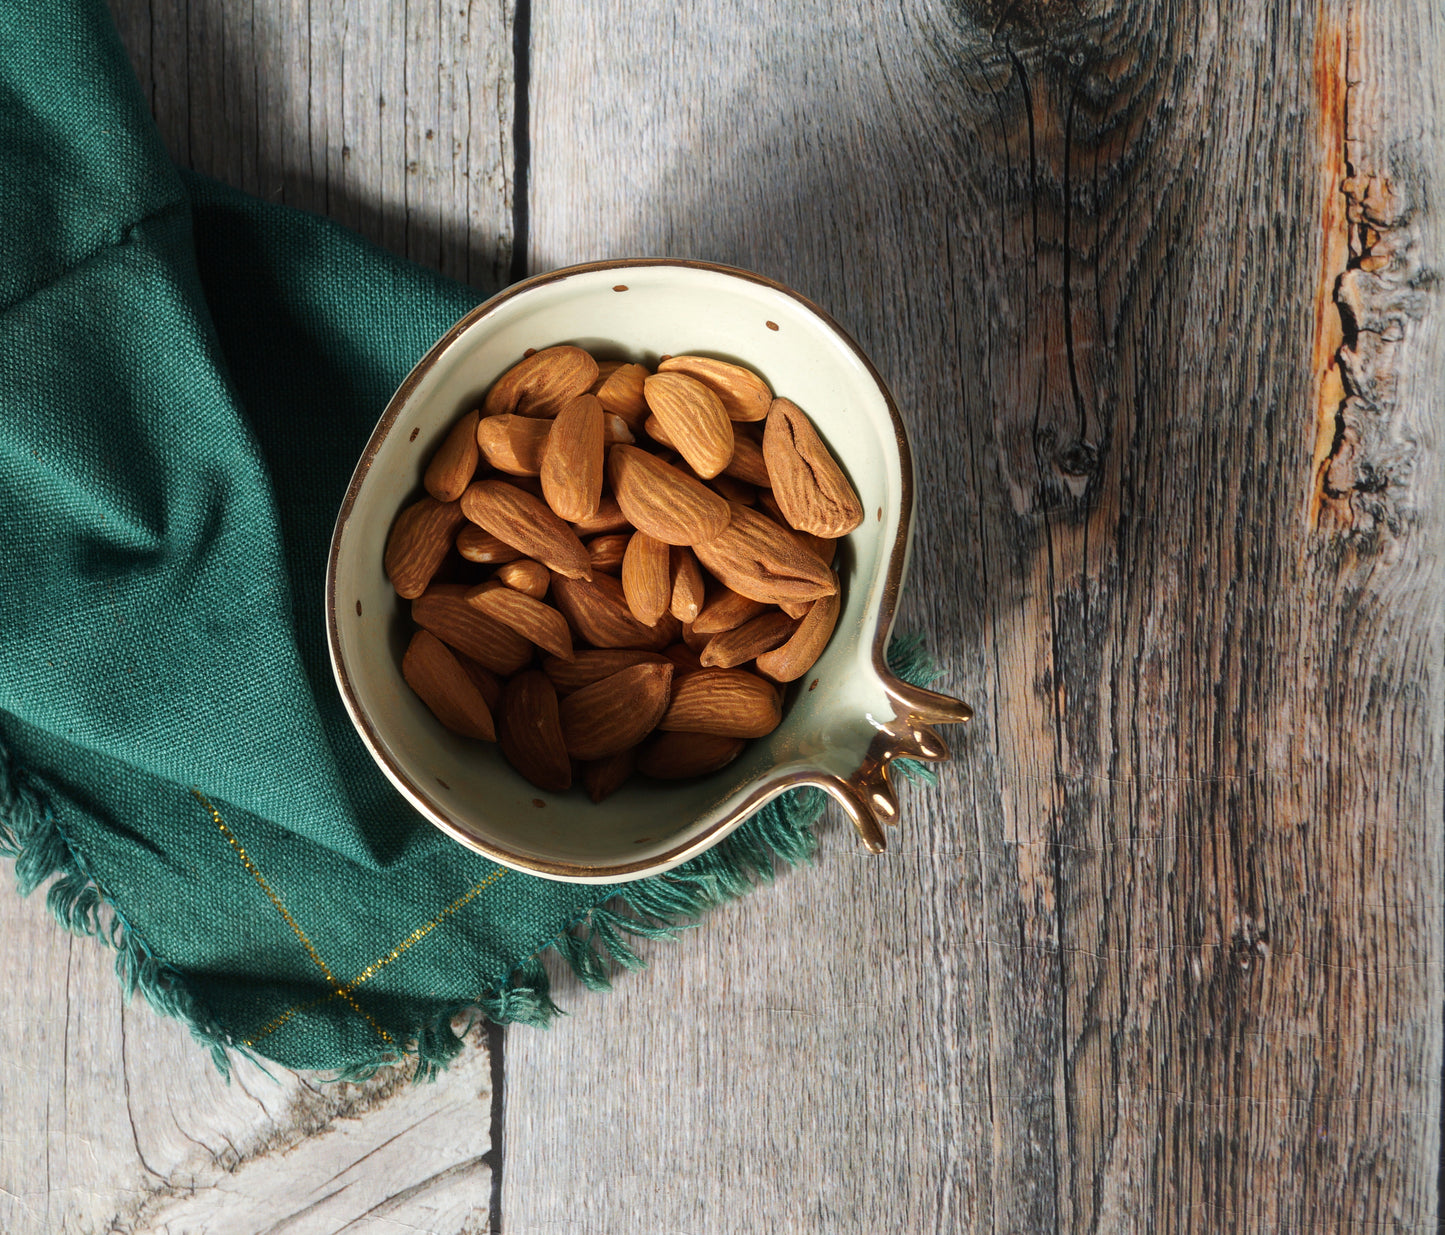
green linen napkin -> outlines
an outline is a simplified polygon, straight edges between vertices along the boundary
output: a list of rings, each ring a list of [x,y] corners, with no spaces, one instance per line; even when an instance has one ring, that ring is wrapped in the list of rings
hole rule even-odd
[[[49,908],[72,930],[107,935],[123,981],[190,1025],[224,1069],[226,1047],[248,1050],[291,1066],[358,1074],[413,1051],[424,1073],[459,1049],[448,1022],[471,1005],[498,1021],[545,1022],[554,1011],[538,955],[554,946],[589,984],[605,985],[611,964],[636,964],[624,933],[659,934],[809,853],[822,795],[807,790],[774,802],[724,844],[669,876],[619,888],[574,887],[524,876],[467,853],[421,819],[378,773],[348,721],[330,675],[321,610],[325,549],[352,466],[393,389],[437,337],[481,296],[383,252],[329,221],[255,200],[173,168],[160,142],[101,0],[0,0],[0,851],[14,858],[22,895],[50,879]]]

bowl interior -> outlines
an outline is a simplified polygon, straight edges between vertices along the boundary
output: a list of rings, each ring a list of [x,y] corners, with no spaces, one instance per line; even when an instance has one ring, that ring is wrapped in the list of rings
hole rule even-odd
[[[813,770],[851,770],[866,751],[874,731],[868,717],[891,718],[894,711],[873,668],[872,653],[889,567],[911,490],[887,394],[849,341],[803,301],[776,286],[739,273],[691,265],[660,263],[589,268],[541,277],[504,293],[470,315],[431,351],[393,399],[360,464],[334,540],[330,575],[333,657],[348,709],[383,770],[421,811],[453,835],[509,865],[564,878],[608,881],[667,869],[718,839],[741,804],[759,801]],[[601,804],[591,804],[579,786],[560,796],[537,790],[508,767],[495,747],[458,738],[440,726],[401,678],[400,660],[411,631],[407,604],[396,597],[382,568],[383,547],[397,511],[420,495],[425,464],[457,416],[478,405],[493,380],[531,348],[572,342],[600,356],[656,364],[661,354],[701,353],[745,364],[810,415],[853,483],[866,510],[865,522],[839,546],[844,603],[835,635],[817,666],[787,692],[784,723],[722,772],[701,780],[668,784],[637,778]]]

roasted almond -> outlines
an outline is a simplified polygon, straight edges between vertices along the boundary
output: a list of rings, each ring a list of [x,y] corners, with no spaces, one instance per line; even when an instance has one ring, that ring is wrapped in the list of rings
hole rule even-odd
[[[798,627],[798,622],[781,612],[770,610],[734,629],[715,635],[701,654],[700,662],[703,667],[730,668],[744,664],[784,644]]]
[[[736,759],[746,745],[742,739],[716,735],[682,732],[661,732],[656,734],[637,752],[636,771],[655,779],[679,779],[705,775],[718,771]]]
[[[544,498],[560,519],[576,522],[597,514],[602,492],[604,455],[604,428],[602,407],[594,396],[584,393],[571,398],[561,409],[552,424],[543,457],[540,475]]]
[[[766,383],[756,374],[738,365],[704,356],[683,355],[670,357],[659,364],[659,372],[675,372],[685,374],[705,385],[716,394],[730,419],[737,421],[761,421],[767,416],[773,395]]]
[[[546,594],[550,585],[550,573],[544,565],[531,559],[522,559],[517,561],[507,562],[497,568],[495,575],[497,581],[540,601]]]
[[[647,663],[661,664],[670,659],[656,652],[631,649],[597,649],[585,648],[577,650],[573,659],[568,662],[555,657],[544,658],[543,667],[560,695],[564,696],[635,665]]]
[[[601,534],[628,532],[632,531],[632,524],[622,512],[615,498],[604,492],[596,514],[587,519],[577,521],[573,526],[579,536],[589,536]]]
[[[675,618],[684,623],[693,622],[699,613],[705,598],[705,585],[701,569],[692,551],[684,546],[673,546],[670,551],[670,611]]]
[[[695,479],[639,448],[619,445],[609,449],[608,476],[621,511],[635,527],[668,544],[691,544],[716,537],[728,526],[729,507],[725,500]]]
[[[413,636],[403,658],[402,673],[405,680],[444,727],[463,736],[490,741],[495,740],[495,729],[490,707],[474,682],[463,669],[455,655],[437,638],[425,630],[418,630]]]
[[[531,477],[539,474],[552,425],[552,421],[507,414],[483,418],[477,424],[475,435],[481,455],[492,468],[514,476]]]
[[[476,436],[479,413],[474,410],[465,414],[454,426],[429,463],[424,475],[424,486],[430,495],[441,502],[452,502],[458,499],[473,478],[478,464],[479,452]]]
[[[520,552],[463,517],[463,525],[458,529],[455,542],[458,553],[468,561],[485,564],[497,564],[514,562],[523,556]]]
[[[643,392],[644,381],[651,375],[646,367],[638,364],[621,364],[612,370],[593,390],[605,410],[621,417],[628,425],[634,434],[638,432],[647,413],[647,407]]]
[[[618,790],[634,774],[637,750],[633,748],[602,759],[587,762],[583,769],[583,783],[589,798],[594,803],[601,802]]]
[[[676,449],[700,477],[708,478],[716,475],[727,467],[734,453],[734,437],[731,422],[721,402],[712,390],[684,374],[660,373],[647,378],[644,384],[644,395],[649,408]]]
[[[588,389],[598,377],[598,365],[588,352],[575,346],[559,345],[537,351],[503,374],[492,387],[483,404],[482,412],[485,417],[514,412],[526,415],[555,414],[563,401]]]
[[[780,698],[777,688],[765,679],[741,669],[705,669],[683,676],[674,684],[671,702],[659,725],[660,729],[741,738],[757,738],[772,732],[781,721]]]
[[[570,631],[566,620],[558,610],[524,593],[494,582],[489,582],[467,590],[466,601],[476,609],[510,628],[532,643],[554,656],[569,660],[574,654]]]
[[[580,640],[597,648],[631,648],[659,651],[675,639],[678,625],[666,615],[654,627],[641,623],[630,613],[619,581],[605,574],[598,574],[590,582],[558,576],[553,579],[552,596],[559,609],[563,612]]]
[[[831,572],[788,531],[764,515],[747,507],[731,506],[732,518],[727,528],[716,538],[693,545],[700,563],[730,589],[760,602],[776,604],[783,601],[808,601],[837,589]]]
[[[763,452],[774,495],[790,527],[822,537],[835,538],[849,533],[862,522],[863,510],[858,497],[807,416],[789,400],[780,397],[771,404],[764,435]]]
[[[841,596],[837,593],[817,599],[789,639],[780,646],[757,657],[757,669],[776,682],[791,682],[802,676],[815,664],[831,638],[837,622],[841,605]]]
[[[457,502],[440,502],[428,495],[403,510],[391,530],[384,556],[384,567],[398,595],[411,600],[424,592],[451,547],[454,533],[462,520],[462,510]]]
[[[632,537],[624,533],[613,533],[595,537],[585,543],[594,570],[617,576],[622,570],[625,552]]]
[[[768,607],[763,603],[741,595],[724,586],[716,588],[692,624],[694,632],[702,636],[712,636],[728,630],[732,630],[762,613]]]
[[[628,668],[570,694],[560,703],[560,716],[564,741],[569,755],[582,760],[601,759],[634,747],[654,729],[669,705],[673,669],[671,663],[645,663]]]
[[[468,519],[527,556],[542,563],[556,573],[575,578],[588,578],[591,574],[590,560],[577,534],[540,500],[515,486],[501,481],[490,480],[475,482],[469,486],[461,500],[461,509]]]
[[[546,791],[563,792],[571,785],[571,765],[562,736],[557,697],[551,681],[540,671],[528,670],[513,677],[504,688],[499,727],[499,744],[504,757],[529,782]]]
[[[672,579],[670,565],[671,546],[639,530],[628,541],[621,569],[621,581],[628,608],[637,620],[647,626],[655,625],[669,606],[672,593]]]
[[[415,622],[454,649],[472,658],[491,671],[505,676],[515,672],[531,661],[534,649],[530,641],[500,622],[469,604],[465,596],[471,589],[465,586],[436,584],[411,602],[411,615]]]
[[[735,428],[734,452],[723,474],[754,486],[765,491],[771,486],[771,481],[766,465],[761,444],[748,433],[739,428]],[[760,502],[766,498],[765,492],[758,495]]]

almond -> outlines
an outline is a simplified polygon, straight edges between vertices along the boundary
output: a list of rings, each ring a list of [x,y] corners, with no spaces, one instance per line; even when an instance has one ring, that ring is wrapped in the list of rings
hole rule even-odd
[[[585,542],[594,571],[615,575],[621,572],[623,566],[625,551],[632,537],[624,533],[613,533],[593,538]]]
[[[698,672],[702,667],[698,653],[694,651],[684,643],[676,643],[663,650],[663,655],[674,665],[674,681],[684,673]]]
[[[712,636],[728,630],[732,630],[762,613],[766,607],[763,603],[741,595],[724,586],[715,591],[692,624],[693,629],[698,635]]]
[[[709,774],[719,770],[736,759],[745,747],[744,740],[730,737],[686,732],[664,732],[655,734],[638,753],[635,770],[653,779],[679,779]]]
[[[523,557],[520,552],[464,518],[463,526],[457,531],[456,542],[457,552],[468,561],[485,564],[511,563]]]
[[[637,620],[647,626],[654,626],[668,609],[672,593],[672,579],[670,565],[670,546],[642,531],[637,531],[629,540],[622,564],[621,581],[628,608]]]
[[[645,663],[630,667],[570,694],[560,703],[560,716],[564,741],[569,755],[584,760],[604,758],[634,747],[653,730],[669,706],[672,664]]]
[[[712,636],[701,635],[697,632],[694,625],[689,622],[683,625],[681,638],[685,646],[694,653],[699,654],[705,649]]]
[[[472,658],[489,670],[504,676],[515,672],[531,661],[534,649],[530,642],[505,625],[467,603],[466,594],[470,589],[462,585],[436,584],[411,603],[412,620],[452,648]]]
[[[585,393],[573,397],[558,412],[548,436],[540,473],[544,498],[559,518],[569,521],[583,520],[597,513],[603,486],[604,440],[603,411],[595,396]]]
[[[476,435],[479,413],[474,410],[464,415],[454,426],[431,460],[424,474],[424,486],[430,495],[442,503],[456,501],[473,478],[478,464],[479,453]]]
[[[500,622],[545,651],[564,660],[572,658],[574,654],[570,632],[566,620],[558,610],[524,593],[494,582],[489,582],[467,590],[466,601],[479,611]]]
[[[550,680],[541,671],[529,670],[514,676],[504,688],[499,727],[500,748],[507,761],[530,782],[543,790],[561,793],[571,785],[571,766],[562,736],[557,697]]]
[[[633,748],[605,758],[588,762],[583,769],[583,783],[589,798],[594,803],[601,802],[619,789],[631,776],[635,770],[637,751]]]
[[[490,707],[474,682],[463,670],[456,656],[435,636],[424,630],[418,630],[413,636],[402,660],[402,673],[405,680],[444,727],[463,736],[491,741],[496,737]]]
[[[665,615],[654,627],[637,621],[628,608],[619,581],[607,575],[597,574],[591,582],[554,576],[552,590],[554,601],[565,615],[579,639],[597,648],[629,648],[658,651],[676,638],[677,624]]]
[[[729,475],[725,472],[710,479],[707,483],[709,487],[729,501],[746,506],[752,506],[757,500],[757,487]]]
[[[623,366],[626,362],[614,359],[601,359],[597,361],[599,375],[588,392],[596,394],[597,390],[614,371]]]
[[[647,410],[643,390],[645,380],[651,375],[647,367],[637,364],[621,364],[614,369],[593,390],[605,410],[622,418],[634,434],[639,431]]]
[[[636,440],[635,435],[625,420],[614,413],[604,412],[604,440],[607,445],[618,444],[634,444]]]
[[[735,429],[734,451],[729,463],[723,470],[723,474],[765,490],[771,487],[771,481],[764,458],[762,446],[749,433]],[[759,494],[759,500],[764,500],[765,494]]]
[[[815,601],[793,601],[786,600],[778,602],[779,609],[787,616],[796,620],[801,620],[810,610]]]
[[[585,350],[574,346],[560,345],[539,350],[511,368],[498,379],[487,395],[482,410],[484,417],[515,412],[525,415],[553,415],[564,400],[587,390],[598,377],[598,364]]]
[[[861,502],[807,416],[786,398],[774,399],[768,415],[763,444],[764,457],[774,495],[790,527],[822,537],[835,538],[849,533],[861,523],[863,515]]]
[[[576,521],[573,526],[579,536],[586,536],[611,533],[630,532],[633,526],[623,513],[614,497],[604,493],[596,514],[587,519]]]
[[[477,689],[494,716],[501,702],[502,684],[498,676],[470,657],[455,651],[456,658],[466,675]]]
[[[403,510],[391,530],[384,556],[384,567],[398,595],[406,599],[414,599],[425,591],[451,546],[454,531],[462,521],[462,510],[457,502],[443,503],[428,495]]]
[[[500,565],[495,573],[496,579],[504,585],[521,592],[540,601],[546,594],[550,585],[550,572],[540,563],[530,559],[523,559]]]
[[[698,615],[705,598],[705,586],[702,572],[693,553],[684,546],[673,546],[670,552],[670,613],[681,622],[693,622]]]
[[[837,589],[831,572],[788,531],[764,515],[747,507],[731,506],[732,521],[720,536],[693,546],[699,560],[716,578],[734,591],[758,601],[775,604],[784,601],[807,601]]]
[[[575,578],[588,578],[591,574],[590,560],[577,534],[541,501],[517,487],[499,480],[473,482],[463,494],[461,508],[466,517],[526,556],[543,563],[556,573]]]
[[[716,394],[730,419],[737,421],[761,421],[767,416],[773,395],[766,383],[754,373],[740,366],[705,356],[684,355],[671,357],[659,364],[659,372],[675,372],[685,374],[705,385]]]
[[[740,669],[705,669],[685,676],[674,684],[671,703],[658,726],[663,729],[741,738],[756,738],[772,732],[781,721],[780,696],[775,686],[759,676]]]
[[[771,488],[762,488],[759,493],[758,505],[768,516],[781,525],[788,526],[787,520],[776,500]]]
[[[514,476],[531,477],[539,474],[552,425],[551,421],[505,414],[485,418],[479,421],[476,430],[476,438],[481,454],[492,468]]]
[[[647,404],[676,449],[700,477],[708,478],[716,475],[727,467],[734,453],[734,437],[731,422],[716,394],[707,387],[682,373],[659,373],[646,379],[643,389]]]
[[[836,539],[817,536],[810,533],[795,530],[795,534],[801,543],[827,566],[831,567],[836,555]]]
[[[543,668],[562,697],[637,664],[663,664],[668,658],[658,653],[632,649],[578,649],[572,661],[565,661],[555,657],[544,658]]]
[[[716,537],[728,526],[729,504],[698,481],[645,451],[635,447],[619,445],[611,448],[608,460],[608,475],[620,509],[636,528],[668,544],[691,544]]]
[[[700,664],[705,667],[732,668],[750,661],[786,642],[800,624],[783,612],[771,611],[760,615],[732,630],[720,633],[712,638],[700,656]]]
[[[841,608],[841,596],[836,593],[816,600],[791,637],[783,644],[775,649],[757,657],[757,669],[776,682],[791,682],[802,676],[816,663],[833,634]]]
[[[676,446],[673,440],[657,417],[649,415],[643,423],[643,430],[649,438],[669,450],[675,450]]]

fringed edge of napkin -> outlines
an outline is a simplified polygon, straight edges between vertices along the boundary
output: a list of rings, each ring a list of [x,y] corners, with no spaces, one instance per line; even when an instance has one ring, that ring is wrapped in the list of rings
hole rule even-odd
[[[610,989],[614,968],[633,972],[646,966],[627,939],[672,939],[696,925],[709,910],[741,897],[773,879],[778,871],[812,860],[817,844],[814,828],[828,800],[821,790],[806,788],[786,793],[767,805],[721,843],[669,873],[633,883],[602,906],[594,907],[536,952],[501,976],[479,999],[449,1008],[416,1029],[414,1042],[336,1071],[334,1081],[362,1081],[384,1067],[415,1057],[414,1081],[432,1081],[459,1053],[472,1026],[454,1027],[460,1018],[477,1013],[497,1024],[518,1023],[543,1028],[564,1012],[551,999],[551,980],[543,962],[549,955],[561,959],[588,990]],[[10,761],[7,749],[0,743],[0,857],[14,858],[19,894],[26,897],[52,877],[45,903],[58,923],[75,934],[101,939],[117,951],[115,969],[127,1000],[138,991],[157,1013],[182,1021],[229,1081],[231,1052],[261,1062],[213,1019],[187,986],[184,975],[156,955],[99,884],[63,834],[39,787]],[[929,685],[941,672],[925,651],[922,636],[895,637],[887,650],[890,669],[914,685]],[[902,760],[894,766],[905,775],[933,783],[935,775],[923,765]]]

